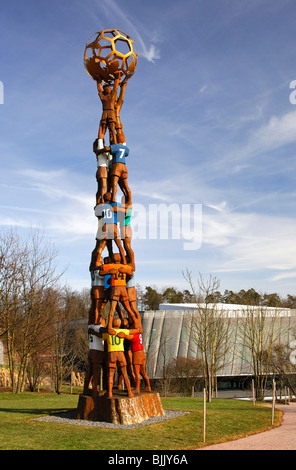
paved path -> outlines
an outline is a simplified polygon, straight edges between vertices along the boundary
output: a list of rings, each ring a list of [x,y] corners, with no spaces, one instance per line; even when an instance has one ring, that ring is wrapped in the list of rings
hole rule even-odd
[[[211,445],[198,449],[199,450],[296,450],[296,403],[294,402],[289,405],[276,405],[276,408],[283,411],[283,415],[282,424],[277,428],[243,438],[219,444]]]

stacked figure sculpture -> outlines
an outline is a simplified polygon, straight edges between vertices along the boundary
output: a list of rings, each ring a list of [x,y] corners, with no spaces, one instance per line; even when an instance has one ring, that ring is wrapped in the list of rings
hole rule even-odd
[[[128,81],[135,72],[138,56],[134,41],[124,33],[118,30],[106,30],[96,33],[88,42],[85,49],[84,65],[87,71],[96,82],[98,94],[102,105],[102,113],[98,128],[98,135],[93,144],[93,151],[96,157],[97,165],[96,175],[97,185],[95,212],[98,222],[95,247],[91,255],[90,267],[91,281],[91,305],[88,322],[89,340],[89,369],[85,378],[84,393],[87,394],[90,381],[92,385],[92,395],[97,397],[100,371],[104,371],[104,380],[107,390],[107,397],[112,397],[114,374],[117,367],[119,374],[119,390],[124,380],[128,396],[133,398],[134,392],[140,394],[141,375],[145,382],[145,391],[151,391],[149,379],[145,369],[146,360],[141,337],[143,331],[140,314],[137,308],[137,295],[135,286],[134,273],[136,268],[132,240],[131,218],[132,212],[132,194],[128,184],[128,173],[126,160],[130,153],[127,145],[120,114]],[[106,304],[109,310],[107,317],[101,315]],[[121,195],[121,202],[116,201]],[[108,251],[104,257],[104,249]]]

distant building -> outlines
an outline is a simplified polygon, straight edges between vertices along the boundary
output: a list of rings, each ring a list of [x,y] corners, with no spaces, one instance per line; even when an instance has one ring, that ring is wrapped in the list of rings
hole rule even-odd
[[[179,357],[194,358],[198,357],[197,346],[194,341],[192,328],[190,326],[191,317],[197,312],[198,304],[160,304],[158,311],[146,311],[142,313],[143,333],[143,342],[147,357],[147,369],[151,379],[161,379],[163,375],[163,366],[175,358]],[[221,303],[214,306],[229,323],[232,343],[223,363],[217,374],[218,380],[232,383],[236,380],[241,380],[253,374],[247,356],[249,352],[237,331],[237,323],[241,317],[245,316],[247,309],[253,308],[255,315],[263,308],[266,319],[276,317],[279,323],[280,335],[277,343],[289,346],[295,338],[296,332],[296,310],[285,308],[261,307],[250,307],[243,305]]]

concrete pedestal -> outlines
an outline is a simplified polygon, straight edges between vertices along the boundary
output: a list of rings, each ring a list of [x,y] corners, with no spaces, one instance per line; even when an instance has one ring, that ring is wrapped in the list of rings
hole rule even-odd
[[[138,424],[152,417],[159,416],[163,416],[164,412],[160,398],[158,393],[152,392],[144,392],[140,394],[135,394],[134,398],[129,398],[126,392],[116,391],[112,398],[108,398],[106,392],[102,392],[96,397],[80,394],[76,414],[76,419],[92,421],[102,421],[117,424],[129,425],[132,424]]]

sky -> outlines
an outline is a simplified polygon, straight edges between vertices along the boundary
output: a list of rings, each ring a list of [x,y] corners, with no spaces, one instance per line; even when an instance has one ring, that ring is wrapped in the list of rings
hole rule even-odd
[[[102,108],[94,81],[86,72],[83,62],[85,44],[96,31],[117,28],[132,37],[140,53],[135,75],[128,81],[121,116],[129,150],[127,162],[128,180],[133,200],[133,247],[136,263],[135,281],[144,287],[148,285],[161,289],[172,285],[181,290],[190,288],[182,273],[188,269],[196,280],[200,272],[206,279],[210,274],[220,280],[220,291],[255,288],[259,292],[296,295],[296,220],[295,213],[296,191],[295,178],[296,166],[295,35],[294,1],[290,0],[167,0],[158,1],[123,0],[15,0],[1,3],[0,28],[0,150],[1,161],[0,184],[0,229],[6,230],[12,227],[25,237],[36,227],[58,250],[58,269],[67,268],[62,281],[75,290],[90,287],[89,262],[95,243],[97,220],[94,214],[96,183],[96,160],[91,147],[97,135]]]

